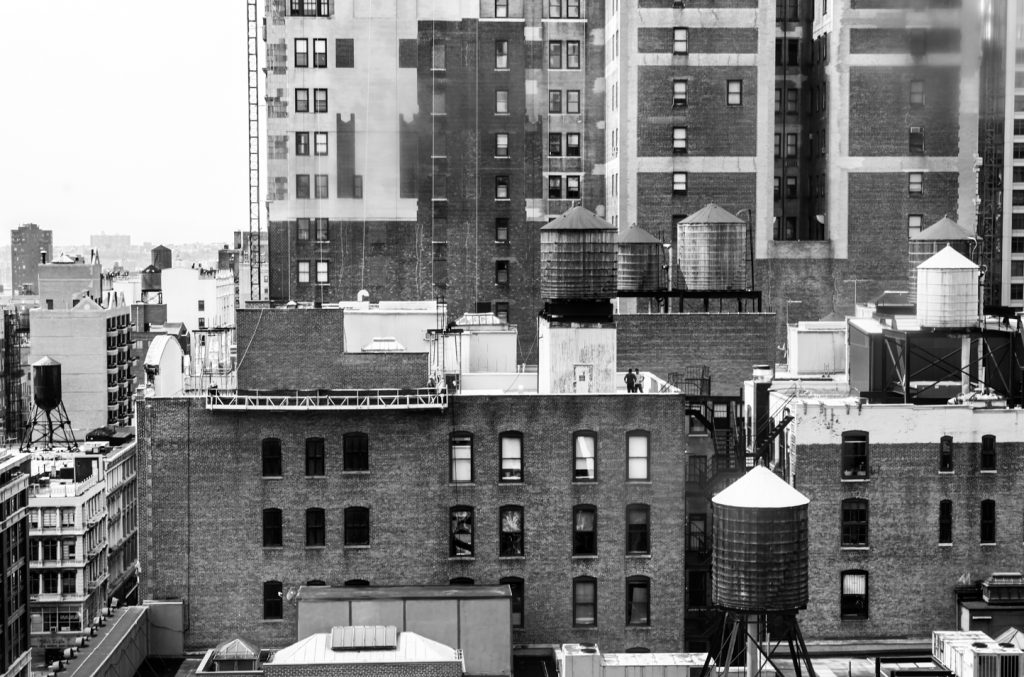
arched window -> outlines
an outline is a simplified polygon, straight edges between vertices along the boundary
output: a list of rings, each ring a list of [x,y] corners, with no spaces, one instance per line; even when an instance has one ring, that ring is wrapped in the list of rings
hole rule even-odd
[[[315,587],[324,587],[328,585],[326,582],[320,579],[313,579],[306,581],[305,585]]]
[[[262,452],[262,477],[282,477],[282,465],[281,442],[278,438],[269,437],[263,439],[261,444]]]
[[[354,506],[345,508],[344,513],[344,544],[347,546],[368,546],[370,543],[370,511],[368,507],[360,507]]]
[[[645,626],[650,625],[650,579],[645,576],[631,576],[626,579],[626,625],[634,625]]]
[[[281,547],[283,544],[282,519],[282,513],[281,509],[275,508],[267,508],[263,510],[262,534],[263,532],[263,547]]]
[[[281,619],[283,616],[283,601],[282,597],[283,589],[282,582],[273,580],[263,582],[263,619]]]
[[[840,611],[841,618],[869,618],[868,572],[863,570],[848,570],[841,573],[841,588]]]
[[[980,470],[985,471],[996,471],[996,440],[995,435],[987,434],[982,436],[981,452],[979,462]]]
[[[841,504],[841,545],[847,547],[862,547],[868,545],[868,501],[864,499],[844,499]]]
[[[597,538],[596,507],[592,505],[576,505],[573,511],[573,556],[592,556],[597,555]]]
[[[511,602],[512,622],[512,626],[516,628],[524,628],[524,582],[522,578],[516,577],[504,577],[499,580],[499,584],[505,584],[509,585],[512,597]]]
[[[952,437],[947,435],[940,438],[939,453],[939,472],[953,472],[953,442]]]
[[[869,470],[868,433],[864,431],[847,431],[842,433],[841,468],[843,479],[864,479],[868,477]]]
[[[573,626],[597,626],[597,582],[595,578],[590,576],[580,576],[573,579]]]
[[[306,510],[306,536],[305,543],[307,547],[318,547],[325,546],[325,511],[321,508],[310,508]]]
[[[358,432],[351,432],[343,435],[343,471],[348,472],[364,472],[369,470],[368,451],[368,437],[366,433]]]
[[[626,535],[627,539],[626,550],[627,554],[650,554],[650,507],[645,504],[629,504],[626,510]]]
[[[474,556],[474,509],[470,506],[461,505],[450,508],[450,528],[449,553],[450,557],[466,558]]]
[[[500,531],[499,550],[499,557],[520,557],[524,555],[524,511],[522,506],[514,505],[506,505],[499,508],[499,527]]]

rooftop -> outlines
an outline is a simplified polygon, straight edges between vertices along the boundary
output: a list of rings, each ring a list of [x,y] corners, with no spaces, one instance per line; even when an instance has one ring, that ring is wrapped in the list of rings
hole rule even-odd
[[[461,662],[461,654],[457,650],[412,632],[403,632],[397,635],[397,646],[374,648],[339,646],[336,640],[348,638],[356,641],[357,629],[350,627],[336,627],[329,633],[317,633],[277,651],[267,665],[300,665],[370,663],[409,663]],[[397,632],[393,626],[388,626],[383,634]]]

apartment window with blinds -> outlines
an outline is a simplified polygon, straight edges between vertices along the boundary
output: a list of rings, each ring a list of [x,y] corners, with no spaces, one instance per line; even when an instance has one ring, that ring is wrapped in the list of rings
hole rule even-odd
[[[573,474],[573,481],[596,481],[596,454],[597,438],[596,433],[589,431],[578,431],[573,434],[574,463]]]
[[[595,578],[588,576],[579,576],[573,580],[573,626],[597,626],[596,612],[597,604],[597,582]]]
[[[472,460],[473,446],[472,434],[462,432],[452,433],[450,440],[450,481],[454,483],[469,483],[473,481],[473,464]]]
[[[508,69],[508,40],[495,40],[495,69]]]
[[[649,468],[649,432],[636,430],[627,433],[627,455],[628,459],[627,470],[627,479],[635,481],[646,481],[650,479]]]
[[[294,64],[296,68],[303,68],[308,67],[308,40],[304,38],[296,38],[294,41]]]
[[[688,51],[688,28],[678,27],[673,29],[673,53],[678,54],[686,54]]]
[[[840,617],[845,619],[864,618],[869,618],[868,577],[868,572],[861,570],[849,570],[841,573]]]
[[[560,41],[550,41],[548,45],[548,69],[562,69],[562,63],[563,43]]]
[[[313,45],[314,49],[314,53],[313,66],[316,68],[327,68],[327,39],[314,39]]]
[[[626,625],[633,626],[645,626],[650,625],[650,579],[645,576],[629,576],[626,581]]]
[[[523,437],[521,433],[515,432],[506,432],[499,435],[500,465],[500,482],[523,482]]]
[[[685,154],[688,152],[687,127],[683,126],[673,128],[673,154]]]

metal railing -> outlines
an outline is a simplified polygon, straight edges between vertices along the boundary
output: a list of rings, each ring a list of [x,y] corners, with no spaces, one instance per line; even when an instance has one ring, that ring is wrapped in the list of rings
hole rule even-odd
[[[414,389],[379,389],[305,392],[299,391],[266,393],[257,391],[241,393],[216,390],[206,391],[205,404],[207,409],[223,410],[348,410],[421,409],[445,409],[449,400],[447,391],[434,388],[418,388]]]

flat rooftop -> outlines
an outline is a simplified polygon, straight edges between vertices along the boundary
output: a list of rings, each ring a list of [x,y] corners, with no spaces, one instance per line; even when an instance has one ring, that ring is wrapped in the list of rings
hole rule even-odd
[[[297,596],[298,600],[348,600],[371,599],[426,599],[511,598],[509,587],[502,585],[495,586],[475,585],[469,586],[449,585],[447,586],[327,586],[301,586]]]

